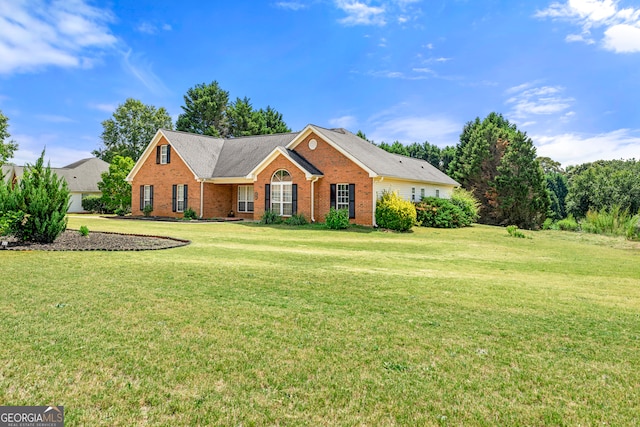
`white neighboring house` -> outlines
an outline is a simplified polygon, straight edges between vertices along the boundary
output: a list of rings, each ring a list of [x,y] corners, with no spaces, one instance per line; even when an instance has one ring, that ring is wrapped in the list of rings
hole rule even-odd
[[[102,179],[101,174],[108,171],[109,167],[109,163],[97,158],[86,158],[61,168],[50,168],[56,175],[65,179],[71,196],[70,199],[69,213],[77,213],[84,212],[82,205],[82,198],[89,196],[100,196],[102,194],[98,188],[98,184]],[[1,170],[5,180],[18,181],[22,178],[25,167],[23,166],[4,165]]]

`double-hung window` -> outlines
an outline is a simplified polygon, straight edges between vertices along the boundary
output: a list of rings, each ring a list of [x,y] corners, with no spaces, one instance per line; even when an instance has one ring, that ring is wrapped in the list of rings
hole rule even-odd
[[[414,187],[412,187],[411,192],[411,201],[413,202],[417,201],[415,200],[416,198],[416,188]]]
[[[156,164],[169,164],[171,160],[170,161],[171,153],[171,149],[170,145],[160,145],[156,146]]]
[[[187,209],[188,205],[188,185],[184,184],[177,184],[172,186],[172,212],[183,212]]]
[[[142,211],[147,206],[153,207],[153,185],[140,185],[140,210]]]
[[[349,209],[349,184],[337,184],[336,189],[337,189],[336,200],[336,210],[345,209]]]
[[[238,205],[237,212],[254,212],[254,193],[252,185],[246,185],[244,186],[238,186]]]

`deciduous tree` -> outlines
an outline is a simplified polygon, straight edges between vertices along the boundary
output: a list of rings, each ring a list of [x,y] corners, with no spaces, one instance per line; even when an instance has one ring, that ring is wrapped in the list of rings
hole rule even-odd
[[[14,153],[18,148],[18,144],[13,141],[9,139],[11,135],[8,131],[8,118],[0,110],[0,165],[5,163],[12,158]]]
[[[144,104],[138,100],[130,98],[118,106],[111,118],[102,122],[103,132],[101,136],[103,147],[93,151],[94,156],[110,163],[115,156],[129,157],[137,161],[159,128],[172,129],[172,121],[167,111],[162,107],[158,108]]]
[[[123,209],[127,211],[131,211],[131,200],[132,196],[131,189],[131,184],[124,180],[135,165],[133,159],[129,157],[115,156],[110,164],[108,172],[101,173],[102,180],[98,183],[98,187],[102,193],[102,201],[104,205],[108,210],[113,211],[117,209]]]

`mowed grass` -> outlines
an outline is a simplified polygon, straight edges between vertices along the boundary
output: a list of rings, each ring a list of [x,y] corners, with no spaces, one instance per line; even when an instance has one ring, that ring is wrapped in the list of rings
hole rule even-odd
[[[193,240],[188,247],[146,252],[0,252],[0,405],[64,405],[67,425],[129,426],[134,425],[343,425],[347,426],[446,425],[635,425],[640,424],[640,245],[620,239],[560,232],[527,232],[531,239],[513,239],[501,228],[481,226],[457,230],[416,229],[407,235],[369,230],[331,231],[315,228],[270,227],[236,223],[158,223],[71,216],[69,228],[174,236]]]

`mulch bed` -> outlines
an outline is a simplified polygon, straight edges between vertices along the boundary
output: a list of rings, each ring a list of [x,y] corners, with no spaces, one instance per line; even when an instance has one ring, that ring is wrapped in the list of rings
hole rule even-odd
[[[155,250],[166,249],[188,245],[190,241],[167,237],[157,236],[136,235],[102,232],[92,232],[87,236],[82,236],[77,230],[66,230],[52,243],[48,244],[19,242],[14,239],[7,239],[8,243],[7,250],[30,250],[53,251],[132,251]]]

